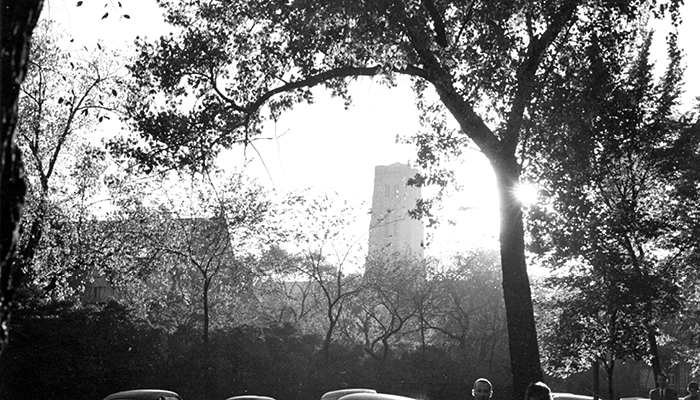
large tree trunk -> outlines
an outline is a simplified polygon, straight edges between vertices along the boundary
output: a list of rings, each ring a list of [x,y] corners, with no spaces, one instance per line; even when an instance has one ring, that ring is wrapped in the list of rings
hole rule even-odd
[[[496,175],[500,201],[500,248],[503,280],[502,284],[503,288],[506,312],[513,383],[513,399],[521,399],[529,383],[543,379],[540,360],[532,299],[525,258],[523,218],[521,204],[514,194],[520,180],[520,168],[514,155],[498,157],[501,159],[491,161]]]
[[[43,0],[0,0],[1,39],[2,47],[0,73],[0,119],[1,123],[0,134],[0,353],[8,343],[8,325],[14,292],[20,283],[22,272],[13,262],[19,233],[20,219],[26,188],[23,177],[20,153],[16,145],[15,136],[19,90],[26,74],[30,45],[31,35],[38,20],[43,4]]]

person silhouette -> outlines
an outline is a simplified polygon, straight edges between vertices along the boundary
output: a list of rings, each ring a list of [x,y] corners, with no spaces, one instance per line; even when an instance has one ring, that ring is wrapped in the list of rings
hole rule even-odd
[[[697,382],[693,381],[692,381],[688,383],[687,387],[688,395],[683,398],[683,400],[700,400],[700,397],[698,393],[699,391],[699,386]]]
[[[524,400],[551,400],[551,389],[543,382],[539,381],[530,384],[526,389],[525,396]]]
[[[668,387],[668,378],[665,372],[661,372],[657,377],[656,381],[657,385],[657,388],[653,389],[649,392],[649,396],[650,400],[678,400],[678,395],[676,391]]]

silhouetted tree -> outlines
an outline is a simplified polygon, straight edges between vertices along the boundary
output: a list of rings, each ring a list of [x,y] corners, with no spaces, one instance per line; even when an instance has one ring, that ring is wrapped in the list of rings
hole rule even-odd
[[[9,317],[13,304],[13,296],[21,281],[23,272],[16,264],[14,260],[19,232],[21,212],[26,190],[22,169],[21,155],[16,144],[17,105],[20,92],[20,87],[26,75],[32,33],[37,22],[43,5],[43,0],[32,0],[19,2],[11,0],[1,0],[0,5],[0,40],[2,44],[0,60],[0,218],[0,352],[5,348],[8,338]]]
[[[548,162],[533,161],[529,175],[541,185],[545,195],[542,204],[531,213],[534,248],[546,254],[545,263],[557,271],[550,282],[560,288],[549,312],[556,316],[546,334],[546,353],[551,360],[550,366],[569,373],[587,367],[591,359],[597,359],[606,367],[609,380],[609,398],[613,398],[613,374],[616,360],[650,358],[655,374],[662,372],[657,341],[662,324],[681,309],[684,297],[679,284],[689,272],[694,276],[699,254],[700,216],[697,212],[700,198],[696,183],[700,173],[699,130],[678,111],[682,80],[681,55],[673,32],[669,38],[668,65],[664,75],[656,82],[649,56],[652,35],[642,30],[631,32],[622,52],[610,50],[601,43],[611,39],[600,32],[591,32],[582,45],[584,51],[566,68],[549,75],[554,84],[567,87],[567,91],[549,93],[550,99],[532,108],[541,123],[526,128],[533,132],[530,150]],[[539,136],[548,138],[547,143],[538,142]]]

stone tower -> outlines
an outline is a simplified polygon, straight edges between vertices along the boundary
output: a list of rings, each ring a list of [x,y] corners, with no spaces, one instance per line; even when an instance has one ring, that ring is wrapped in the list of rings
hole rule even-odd
[[[416,201],[421,198],[421,188],[406,185],[408,179],[414,176],[418,171],[407,164],[395,163],[387,166],[375,166],[374,188],[372,202],[368,249],[370,255],[377,251],[392,252],[402,252],[409,251],[421,258],[423,257],[423,226],[422,222],[409,216],[408,211],[416,207]]]

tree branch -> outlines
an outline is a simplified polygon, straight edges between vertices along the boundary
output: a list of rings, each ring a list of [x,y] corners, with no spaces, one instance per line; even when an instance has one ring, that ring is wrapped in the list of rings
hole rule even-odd
[[[539,67],[542,56],[564,28],[571,20],[578,5],[578,1],[565,1],[558,13],[553,16],[552,21],[539,38],[531,37],[525,58],[518,68],[516,74],[516,90],[507,120],[506,127],[503,137],[506,152],[513,153],[517,145],[524,117],[524,110],[532,97],[534,90],[536,73]]]

